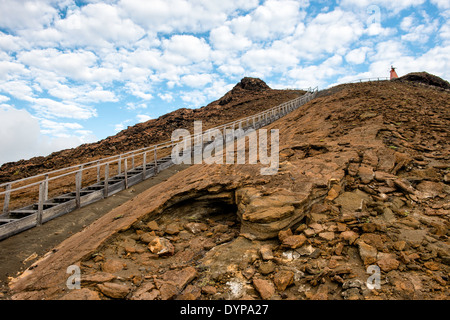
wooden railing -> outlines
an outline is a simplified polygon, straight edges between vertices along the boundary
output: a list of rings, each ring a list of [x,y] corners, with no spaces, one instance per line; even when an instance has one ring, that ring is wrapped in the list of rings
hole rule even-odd
[[[173,165],[171,158],[171,150],[182,141],[169,141],[89,162],[56,170],[9,182],[0,184],[0,188],[5,188],[0,194],[3,198],[3,209],[0,215],[0,240],[27,229],[43,223],[56,217],[116,193],[150,177]],[[308,91],[305,95],[251,116],[247,117],[209,129],[199,134],[191,134],[190,140],[194,146],[200,141],[205,141],[212,130],[220,130],[225,133],[230,129],[243,128],[259,128],[267,125],[293,111],[313,99],[317,95],[318,89],[317,87]],[[19,192],[28,192],[27,199],[38,198],[36,203],[17,209],[10,209],[12,195]],[[56,180],[63,180],[65,189],[74,187],[75,191],[59,195],[55,194],[62,186],[56,184]],[[83,177],[87,182],[88,186],[83,189]],[[71,176],[75,179],[66,179]],[[54,197],[50,199],[49,193]],[[117,174],[112,176],[113,171]]]

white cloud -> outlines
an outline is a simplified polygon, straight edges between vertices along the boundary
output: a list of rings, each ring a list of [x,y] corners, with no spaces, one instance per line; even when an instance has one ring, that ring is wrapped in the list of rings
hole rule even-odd
[[[209,39],[212,45],[216,50],[233,51],[240,51],[244,50],[248,48],[252,45],[252,41],[249,40],[246,36],[238,34],[233,33],[228,26],[225,25],[211,30]]]
[[[15,98],[23,100],[29,100],[33,95],[33,90],[30,86],[28,82],[24,80],[20,80],[4,81],[0,80],[0,92],[2,92],[10,95]]]
[[[153,95],[148,91],[150,90],[149,85],[146,85],[146,87],[137,83],[130,82],[125,84],[125,86],[129,92],[131,94],[136,97],[140,98],[144,100],[149,100],[153,99]]]
[[[395,1],[389,0],[342,0],[340,3],[341,6],[349,8],[356,7],[363,8],[365,9],[371,6],[377,6],[388,9],[392,14],[396,14],[405,9],[411,7],[422,5],[427,0],[399,0]]]
[[[423,44],[427,42],[438,30],[439,26],[439,21],[431,19],[426,12],[421,12],[422,17],[423,18],[419,20],[415,15],[408,16],[403,19],[400,25],[400,28],[407,33],[401,36],[401,40],[411,42],[415,44]],[[423,21],[423,23],[420,22]]]
[[[44,26],[48,26],[58,15],[58,11],[54,7],[50,5],[49,1],[31,0],[20,1],[10,0],[2,0],[0,3],[0,28],[5,28],[11,30],[19,30],[31,28],[40,28]]]
[[[137,115],[136,117],[139,123],[140,122],[145,122],[152,119],[153,118],[147,115]]]
[[[187,65],[193,63],[200,62],[208,59],[210,54],[211,49],[204,39],[200,38],[190,35],[174,35],[169,39],[165,39],[162,44],[164,51],[164,58],[167,62],[172,63],[176,65]]]
[[[8,61],[0,61],[0,80],[9,80],[16,79],[23,75],[27,75],[28,71],[24,65],[16,62]]]
[[[387,77],[389,70],[389,66],[394,65],[397,69],[398,76],[401,76],[411,72],[424,71],[434,74],[445,79],[450,79],[450,45],[442,46],[436,46],[421,54],[414,56],[408,51],[403,43],[395,40],[391,40],[378,44],[376,48],[376,53],[370,56],[370,60],[369,71],[374,75],[385,74]]]
[[[156,0],[150,1],[130,0],[123,0],[119,2],[119,6],[128,17],[150,32],[161,33],[166,33],[180,32],[178,33],[206,32],[216,27],[224,24],[228,16],[241,10],[250,10],[258,6],[258,0],[229,0],[225,1],[221,0]]]
[[[56,81],[56,82],[46,88],[48,88],[48,93],[54,97],[67,101],[72,101],[84,103],[95,102],[97,103],[102,102],[117,102],[118,99],[113,91],[104,90],[100,85],[93,88],[88,85],[78,86],[69,86],[65,84],[62,84]]]
[[[300,11],[302,3],[298,1],[282,0],[267,0],[248,15],[239,17],[230,22],[233,31],[238,34],[242,34],[253,40],[267,40],[286,36],[293,33],[299,21],[303,20],[305,14]]]
[[[62,45],[71,47],[76,46],[101,47],[130,46],[145,35],[145,31],[128,18],[122,18],[120,10],[115,6],[104,3],[94,3],[69,11],[65,19],[58,20],[55,24],[55,28],[61,35],[59,41]]]
[[[362,47],[350,51],[345,57],[345,59],[348,63],[355,64],[361,64],[365,62],[366,60],[366,56],[367,52],[371,49],[368,47]]]
[[[415,19],[414,16],[411,15],[403,18],[401,24],[400,23],[400,28],[404,31],[408,31],[413,25]]]
[[[37,138],[40,134],[38,121],[34,118],[25,110],[19,110],[12,108],[4,110],[0,109],[0,135],[3,139],[0,139],[0,150],[7,150],[7,152],[0,152],[0,163],[4,163],[10,161],[15,161],[19,159],[32,157],[36,151]]]
[[[173,101],[174,99],[173,95],[170,93],[163,93],[165,94],[159,93],[158,96],[164,101],[169,102],[169,103]]]
[[[202,106],[206,103],[217,99],[224,95],[227,92],[233,88],[234,84],[227,84],[223,79],[217,79],[207,87],[200,90],[195,90],[183,92],[181,93],[180,98],[194,108]]]
[[[298,28],[292,40],[301,57],[311,60],[316,60],[326,54],[344,54],[352,43],[362,36],[364,32],[364,25],[354,13],[337,8],[333,11],[319,14],[308,23],[305,27]]]
[[[318,86],[323,88],[330,78],[338,75],[343,74],[347,71],[342,67],[343,58],[339,55],[334,55],[321,63],[304,67],[300,67],[294,68],[287,73],[288,78],[293,80],[294,87],[299,88],[306,88]]]
[[[130,119],[126,119],[128,120],[125,120],[115,125],[114,126],[114,131],[117,132],[124,130],[126,125],[130,123],[131,123],[132,120]]]
[[[242,62],[252,71],[257,73],[261,75],[261,77],[266,77],[271,75],[275,72],[282,72],[286,71],[287,67],[294,67],[299,61],[294,51],[290,50],[289,46],[286,50],[278,50],[273,48],[267,49],[253,49],[248,51],[244,54],[242,58]]]
[[[218,69],[222,73],[226,76],[237,76],[242,75],[245,73],[245,69],[239,64],[235,61],[228,64],[224,64],[220,65]]]
[[[64,101],[61,102],[46,98],[32,98],[30,100],[31,106],[37,113],[40,117],[51,118],[49,119],[60,118],[83,119],[88,119],[97,116],[97,113],[95,109],[91,107]]]
[[[41,50],[37,49],[18,54],[18,61],[26,65],[37,75],[42,71],[54,72],[58,76],[75,81],[109,83],[120,78],[120,72],[116,69],[102,67],[98,65],[98,58],[94,52],[84,50],[67,51],[60,51],[53,48]]]
[[[3,139],[0,139],[0,149],[9,151],[0,153],[0,164],[21,159],[28,159],[35,156],[47,155],[53,152],[68,148],[72,148],[84,143],[96,141],[98,139],[89,130],[77,132],[70,134],[64,134],[64,131],[82,128],[81,125],[74,123],[58,123],[46,120],[42,124],[44,130],[40,130],[39,120],[25,110],[19,110],[13,107],[0,109],[0,135]],[[49,130],[57,131],[60,136],[55,138],[51,138],[43,133]]]
[[[447,20],[446,24],[442,26],[441,27],[439,31],[439,37],[444,40],[443,41],[446,45],[450,45],[450,20]]]
[[[15,36],[7,34],[0,32],[0,50],[2,50],[6,52],[15,52],[29,45],[20,37]]]
[[[185,102],[194,106],[191,107],[199,107],[204,104],[207,100],[206,101],[206,96],[202,91],[196,90],[195,91],[191,91],[182,93],[181,95],[181,99]]]
[[[143,109],[147,109],[147,104],[143,103],[138,103],[130,102],[128,103],[127,104],[127,110],[132,110]]]
[[[41,129],[42,127],[41,133],[45,134],[49,134],[56,137],[67,137],[68,135],[68,130],[76,130],[83,129],[83,126],[78,123],[65,123],[57,122],[46,119],[42,119],[41,121],[40,119],[40,123]]]
[[[188,74],[190,75],[186,75],[181,78],[181,83],[193,88],[201,88],[213,81],[213,76],[209,74]]]
[[[435,4],[438,8],[443,9],[450,9],[450,2],[446,0],[431,0],[431,3]]]

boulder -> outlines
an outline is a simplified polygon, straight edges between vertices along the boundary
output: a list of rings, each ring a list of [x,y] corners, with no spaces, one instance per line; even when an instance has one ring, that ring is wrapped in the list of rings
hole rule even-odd
[[[175,222],[168,224],[165,229],[165,233],[170,235],[174,235],[178,234],[181,230],[181,228],[179,224]]]
[[[291,271],[279,271],[274,275],[274,279],[273,280],[276,287],[278,291],[282,291],[286,290],[287,287],[293,283],[294,277],[294,273]]]
[[[123,270],[126,264],[122,261],[118,259],[108,259],[108,260],[104,262],[102,266],[102,270],[106,273],[115,273],[120,271]]]
[[[172,270],[165,272],[162,279],[165,283],[166,282],[170,283],[174,285],[180,290],[181,290],[194,279],[195,279],[197,275],[197,270],[193,267],[188,267],[181,270]]]
[[[384,258],[378,261],[377,260],[377,265],[379,266],[382,271],[387,272],[394,270],[395,270],[399,267],[400,263],[399,261],[393,258]]]
[[[358,170],[358,175],[361,180],[362,183],[367,184],[371,182],[373,180],[374,176],[374,172],[372,167],[370,167],[363,165],[364,166],[360,166]]]
[[[293,226],[306,216],[307,202],[310,193],[296,192],[281,190],[271,195],[263,195],[257,188],[251,187],[247,187],[236,190],[236,198],[238,206],[238,215],[241,221],[241,234],[246,237],[253,240],[263,240],[277,237],[280,230],[284,230]],[[311,188],[308,184],[304,188]]]
[[[255,288],[258,292],[263,300],[267,300],[269,299],[275,294],[275,290],[274,286],[271,281],[262,279],[253,279],[253,284]]]
[[[106,296],[115,299],[122,299],[126,297],[130,291],[130,287],[124,284],[113,283],[111,282],[106,282],[108,283],[98,284],[97,287],[99,288],[100,292],[104,294]]]
[[[164,256],[168,255],[169,256],[174,254],[174,247],[170,241],[166,238],[161,237],[157,237],[149,243],[148,247],[151,252],[160,256]]]
[[[208,228],[208,226],[204,223],[190,222],[185,225],[185,229],[194,234],[197,234],[207,230]]]
[[[260,253],[263,260],[272,260],[274,258],[271,246],[269,245],[262,245],[260,249]]]
[[[303,235],[291,235],[293,236],[289,236],[283,239],[282,244],[283,247],[294,249],[301,247],[305,242],[306,241],[306,237]]]
[[[67,294],[60,298],[60,300],[78,300],[82,301],[91,300],[101,300],[101,299],[98,292],[92,290],[87,288],[82,288],[78,290],[73,290]]]
[[[363,241],[359,241],[358,244],[359,253],[362,260],[365,265],[367,265],[375,263],[377,258],[377,254],[378,252],[376,248],[372,246],[367,244]]]

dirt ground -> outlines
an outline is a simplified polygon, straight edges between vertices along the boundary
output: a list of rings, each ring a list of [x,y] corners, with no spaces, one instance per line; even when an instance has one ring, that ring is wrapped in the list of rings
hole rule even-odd
[[[114,208],[126,202],[149,188],[166,180],[171,176],[189,166],[186,165],[175,165],[161,172],[156,176],[142,182],[126,190],[124,190],[110,197],[84,207],[57,218],[49,221],[41,226],[33,228],[4,240],[0,242],[0,286],[5,294],[7,290],[6,285],[8,277],[15,277],[20,272],[26,269],[40,257],[67,238],[80,231],[94,221]]]

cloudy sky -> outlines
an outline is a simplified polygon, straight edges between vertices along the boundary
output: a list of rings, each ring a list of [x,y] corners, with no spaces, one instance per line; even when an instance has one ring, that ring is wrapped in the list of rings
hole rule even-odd
[[[28,158],[102,139],[139,122],[145,121],[182,107],[197,108],[219,98],[245,76],[259,77],[275,88],[306,88],[312,86],[323,88],[339,83],[369,77],[388,77],[391,64],[395,66],[400,76],[413,71],[426,71],[450,80],[450,0],[343,0],[339,1],[317,0],[114,0],[107,1],[49,0],[0,0],[0,163]]]

